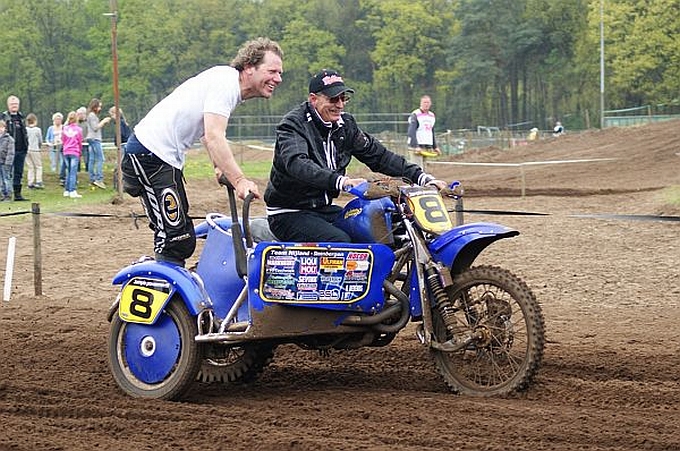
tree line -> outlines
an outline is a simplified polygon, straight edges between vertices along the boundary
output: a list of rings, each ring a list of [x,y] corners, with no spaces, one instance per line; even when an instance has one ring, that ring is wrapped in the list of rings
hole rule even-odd
[[[45,129],[54,111],[68,112],[98,96],[106,105],[113,105],[112,6],[117,5],[116,25],[120,104],[132,124],[141,118],[146,111],[182,81],[210,65],[228,64],[242,42],[263,35],[278,41],[284,50],[284,80],[271,100],[248,102],[238,109],[238,115],[281,115],[306,98],[309,75],[324,67],[337,68],[356,91],[348,110],[355,113],[407,113],[417,107],[422,93],[432,96],[438,129],[475,128],[480,125],[522,129],[551,127],[559,119],[570,128],[598,127],[603,98],[607,110],[642,105],[677,104],[680,85],[679,0],[407,0],[24,0],[20,1],[0,0],[0,29],[4,30],[0,56],[0,93],[18,95],[22,100],[22,111],[37,113]],[[601,97],[600,63],[601,43],[604,43],[605,91]]]

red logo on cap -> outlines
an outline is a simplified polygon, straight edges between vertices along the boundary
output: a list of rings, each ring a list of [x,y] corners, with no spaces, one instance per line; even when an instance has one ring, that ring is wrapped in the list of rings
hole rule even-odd
[[[323,76],[322,82],[327,86],[338,82],[344,84],[342,77],[341,77],[337,75],[328,75],[324,77]]]

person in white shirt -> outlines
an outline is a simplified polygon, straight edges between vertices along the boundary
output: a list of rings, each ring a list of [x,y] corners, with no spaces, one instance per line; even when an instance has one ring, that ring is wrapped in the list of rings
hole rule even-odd
[[[419,108],[413,111],[409,117],[408,122],[409,125],[407,134],[408,138],[407,143],[409,148],[418,155],[427,156],[433,156],[440,155],[441,152],[437,145],[434,132],[435,118],[434,113],[430,110],[432,103],[431,98],[427,95],[423,95],[420,100],[420,104]]]
[[[269,98],[282,80],[283,64],[283,52],[276,42],[266,38],[258,38],[244,44],[229,65],[214,66],[185,81],[150,110],[146,116],[136,125],[128,140],[121,166],[124,190],[132,196],[141,198],[154,233],[154,250],[156,260],[182,265],[194,253],[196,242],[193,224],[188,213],[189,205],[184,185],[183,169],[185,162],[185,152],[200,140],[211,158],[218,180],[223,174],[234,187],[241,200],[251,192],[259,199],[260,195],[257,184],[246,178],[237,163],[226,139],[228,121],[232,111],[245,100],[258,97]]]

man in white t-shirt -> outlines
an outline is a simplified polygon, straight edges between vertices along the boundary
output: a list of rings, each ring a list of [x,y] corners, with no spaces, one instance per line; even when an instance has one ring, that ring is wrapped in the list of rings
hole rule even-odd
[[[217,177],[224,175],[235,188],[238,196],[243,199],[250,191],[260,198],[258,186],[244,176],[233,155],[226,138],[226,130],[231,112],[241,103],[248,99],[260,97],[269,98],[282,80],[282,64],[283,52],[277,43],[266,38],[259,38],[245,43],[229,66],[214,66],[185,81],[150,110],[148,114],[138,123],[128,140],[121,166],[125,191],[132,196],[141,198],[154,233],[154,249],[156,260],[184,265],[186,259],[194,253],[196,243],[195,232],[188,212],[189,206],[184,185],[183,169],[185,161],[185,151],[200,139],[214,164]]]

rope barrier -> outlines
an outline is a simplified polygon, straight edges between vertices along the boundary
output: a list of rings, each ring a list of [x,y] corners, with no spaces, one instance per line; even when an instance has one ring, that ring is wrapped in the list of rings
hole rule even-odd
[[[649,221],[680,222],[680,216],[656,215],[615,214],[601,213],[594,213],[592,214],[576,214],[566,215],[567,217],[583,219],[606,219],[636,221]],[[136,228],[139,228],[137,221],[142,218],[146,218],[146,214],[141,214],[134,212],[124,215],[116,214],[94,213],[68,212],[56,212],[52,213],[38,213],[43,216],[48,215],[67,217],[98,218],[102,218],[133,219]],[[534,216],[538,217],[553,216],[552,213],[500,210],[459,209],[461,210],[449,209],[448,213],[460,213],[490,215],[501,216]],[[31,211],[19,211],[8,213],[0,213],[0,217],[6,217],[27,214],[36,214]],[[190,220],[204,220],[206,216],[190,216]]]

